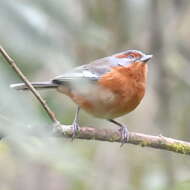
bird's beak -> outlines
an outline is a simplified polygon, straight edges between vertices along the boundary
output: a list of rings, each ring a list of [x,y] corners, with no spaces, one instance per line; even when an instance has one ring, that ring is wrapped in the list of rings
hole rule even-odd
[[[153,56],[154,55],[144,55],[141,59],[141,61],[145,63],[149,61]]]

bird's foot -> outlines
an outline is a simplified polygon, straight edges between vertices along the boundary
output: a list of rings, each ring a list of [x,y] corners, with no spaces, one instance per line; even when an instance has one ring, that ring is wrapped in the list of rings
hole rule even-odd
[[[74,139],[77,135],[79,131],[80,127],[78,123],[79,122],[74,121],[72,125],[72,140],[74,140]]]
[[[121,133],[121,143],[120,147],[121,147],[126,143],[127,143],[129,138],[129,134],[128,130],[126,126],[120,126],[119,132]]]

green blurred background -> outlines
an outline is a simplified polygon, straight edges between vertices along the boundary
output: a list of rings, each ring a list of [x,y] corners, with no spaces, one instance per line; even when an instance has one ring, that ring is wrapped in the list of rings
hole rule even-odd
[[[16,61],[18,65],[31,81],[43,81],[62,73],[77,65],[85,64],[96,59],[129,49],[138,49],[155,56],[149,65],[148,84],[146,95],[139,107],[133,112],[119,120],[127,124],[130,130],[155,135],[160,134],[178,139],[189,140],[190,136],[190,73],[190,67],[189,63],[190,55],[190,0],[184,0],[63,0],[0,0],[0,43]],[[68,139],[26,137],[32,128],[38,135],[47,133],[46,126],[52,123],[37,101],[29,92],[17,92],[9,88],[10,83],[20,82],[19,78],[0,55],[0,131],[8,136],[0,142],[0,190],[48,190],[52,189],[57,190],[65,189],[70,190],[97,190],[101,189],[118,190],[190,190],[190,160],[188,156],[152,149],[129,145],[120,148],[119,143],[112,143],[93,141],[76,140],[72,142]],[[53,91],[49,90],[40,92],[63,124],[72,124],[75,110],[75,106],[69,98]],[[116,127],[105,121],[94,118],[82,111],[80,115],[80,122],[81,126],[111,127],[116,129]]]

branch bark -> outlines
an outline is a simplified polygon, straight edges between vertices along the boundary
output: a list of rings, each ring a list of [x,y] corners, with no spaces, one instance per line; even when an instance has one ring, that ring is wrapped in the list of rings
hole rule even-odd
[[[165,137],[161,135],[159,136],[155,136],[147,135],[139,133],[130,132],[129,135],[129,139],[127,143],[137,145],[139,145],[143,147],[150,147],[174,152],[183,154],[190,155],[190,143],[188,142],[178,140],[170,138]],[[49,116],[56,125],[52,126],[52,131],[54,130],[53,126],[55,127],[54,135],[59,137],[63,137],[72,138],[72,126],[60,125],[58,120],[56,119],[55,115],[48,106],[45,101],[35,89],[28,80],[25,76],[20,70],[13,59],[9,56],[5,50],[0,46],[0,52],[5,59],[12,67],[19,76],[25,83],[31,91],[41,104],[46,112],[47,112]],[[121,142],[121,137],[119,132],[108,129],[99,129],[87,127],[84,127],[80,128],[79,132],[76,136],[76,138],[90,140],[95,140],[111,142]]]
[[[184,141],[178,140],[171,138],[165,137],[161,135],[157,136],[148,135],[140,133],[130,132],[129,133],[129,139],[127,143],[135,145],[139,145],[142,147],[148,147],[165,150],[183,154],[190,155],[190,143]],[[86,127],[81,127],[78,134],[77,134],[76,138],[80,139],[91,140],[95,140],[111,142],[117,142],[121,143],[121,137],[119,131],[116,131],[108,129],[101,129]],[[57,131],[55,132],[55,136],[72,138],[72,128],[71,126],[61,125]]]

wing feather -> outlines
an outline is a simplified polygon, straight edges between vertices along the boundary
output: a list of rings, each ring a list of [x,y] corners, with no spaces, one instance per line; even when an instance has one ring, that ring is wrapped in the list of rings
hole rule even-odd
[[[128,59],[123,59],[117,58],[113,56],[109,56],[111,57],[107,57],[100,59],[94,61],[89,64],[84,65],[77,67],[69,72],[67,72],[54,78],[52,81],[57,84],[62,84],[66,82],[78,81],[82,80],[91,81],[96,81],[100,79],[102,75],[103,75],[111,70],[112,67],[120,65],[121,66],[126,66],[130,63]]]
[[[102,75],[110,70],[110,64],[106,57],[102,59],[99,59],[95,61],[90,63],[90,64],[80,66],[75,68],[69,72],[67,72],[61,75],[57,76],[52,80],[54,82],[52,83],[62,84],[62,83],[75,81],[82,80],[97,81]]]

